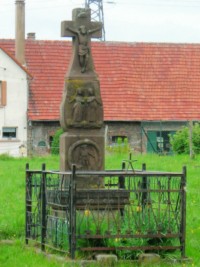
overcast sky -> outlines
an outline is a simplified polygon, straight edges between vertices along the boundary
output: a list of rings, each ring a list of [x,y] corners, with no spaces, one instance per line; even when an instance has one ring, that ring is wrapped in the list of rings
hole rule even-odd
[[[105,29],[107,41],[149,42],[197,43],[200,43],[200,0],[103,0]],[[37,39],[46,39],[50,40],[65,39],[60,37],[60,25],[62,20],[71,20],[72,8],[84,7],[85,0],[26,0],[26,33],[35,31]],[[0,0],[0,38],[15,38],[15,0]]]

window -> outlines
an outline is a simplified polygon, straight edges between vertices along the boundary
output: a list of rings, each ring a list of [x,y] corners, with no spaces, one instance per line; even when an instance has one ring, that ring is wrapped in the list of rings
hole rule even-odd
[[[127,140],[127,136],[112,136],[112,144],[119,145],[123,145]]]
[[[174,131],[163,131],[161,132],[157,131],[157,151],[162,153],[164,152],[168,152],[166,153],[170,152],[171,147],[170,142],[170,138],[169,136],[174,134]]]
[[[5,138],[16,138],[17,136],[17,128],[15,127],[4,127],[2,131],[2,137]]]
[[[6,81],[0,81],[0,106],[6,106],[7,98],[7,85]]]
[[[38,147],[46,147],[46,142],[44,141],[39,141],[38,143]]]

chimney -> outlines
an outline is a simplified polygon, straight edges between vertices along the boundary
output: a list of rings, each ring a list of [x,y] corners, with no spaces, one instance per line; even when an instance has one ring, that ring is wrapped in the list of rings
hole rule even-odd
[[[31,32],[27,34],[27,39],[30,40],[35,40],[36,38],[36,34],[33,32]]]
[[[25,0],[16,0],[15,5],[16,3],[16,8],[15,13],[16,11],[15,18],[15,56],[18,61],[23,65],[25,65]]]

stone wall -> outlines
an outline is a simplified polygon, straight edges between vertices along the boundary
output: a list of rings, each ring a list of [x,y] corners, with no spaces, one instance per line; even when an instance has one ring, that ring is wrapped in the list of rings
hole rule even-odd
[[[141,145],[142,147],[141,138],[141,131],[140,122],[105,122],[106,126],[106,144],[107,146],[111,146],[115,144],[114,143],[115,137],[127,137],[128,142],[132,151],[139,152],[141,151]]]
[[[51,145],[52,138],[57,130],[60,129],[60,124],[57,120],[52,122],[29,122],[28,129],[28,154],[31,155],[43,155],[48,154],[50,153]]]
[[[147,142],[148,142],[146,134],[150,131],[176,131],[188,123],[186,122],[154,122],[147,121],[143,122],[105,122],[105,139],[106,146],[111,146],[115,145],[116,138],[120,137],[127,138],[129,144],[132,151],[140,153],[142,152],[145,153],[147,152]],[[57,130],[60,129],[60,124],[57,120],[53,122],[33,122],[29,123],[28,128],[28,155],[44,155],[50,153],[50,145],[51,139]]]

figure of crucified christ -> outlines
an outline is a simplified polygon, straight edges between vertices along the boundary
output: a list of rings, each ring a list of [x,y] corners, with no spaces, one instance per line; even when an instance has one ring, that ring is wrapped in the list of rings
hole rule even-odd
[[[87,70],[86,69],[88,63],[90,51],[89,43],[90,35],[95,32],[101,29],[99,28],[88,30],[87,29],[85,25],[81,25],[78,29],[78,30],[67,27],[68,30],[77,35],[78,39],[78,52],[79,60],[81,68],[81,72],[83,73]]]

